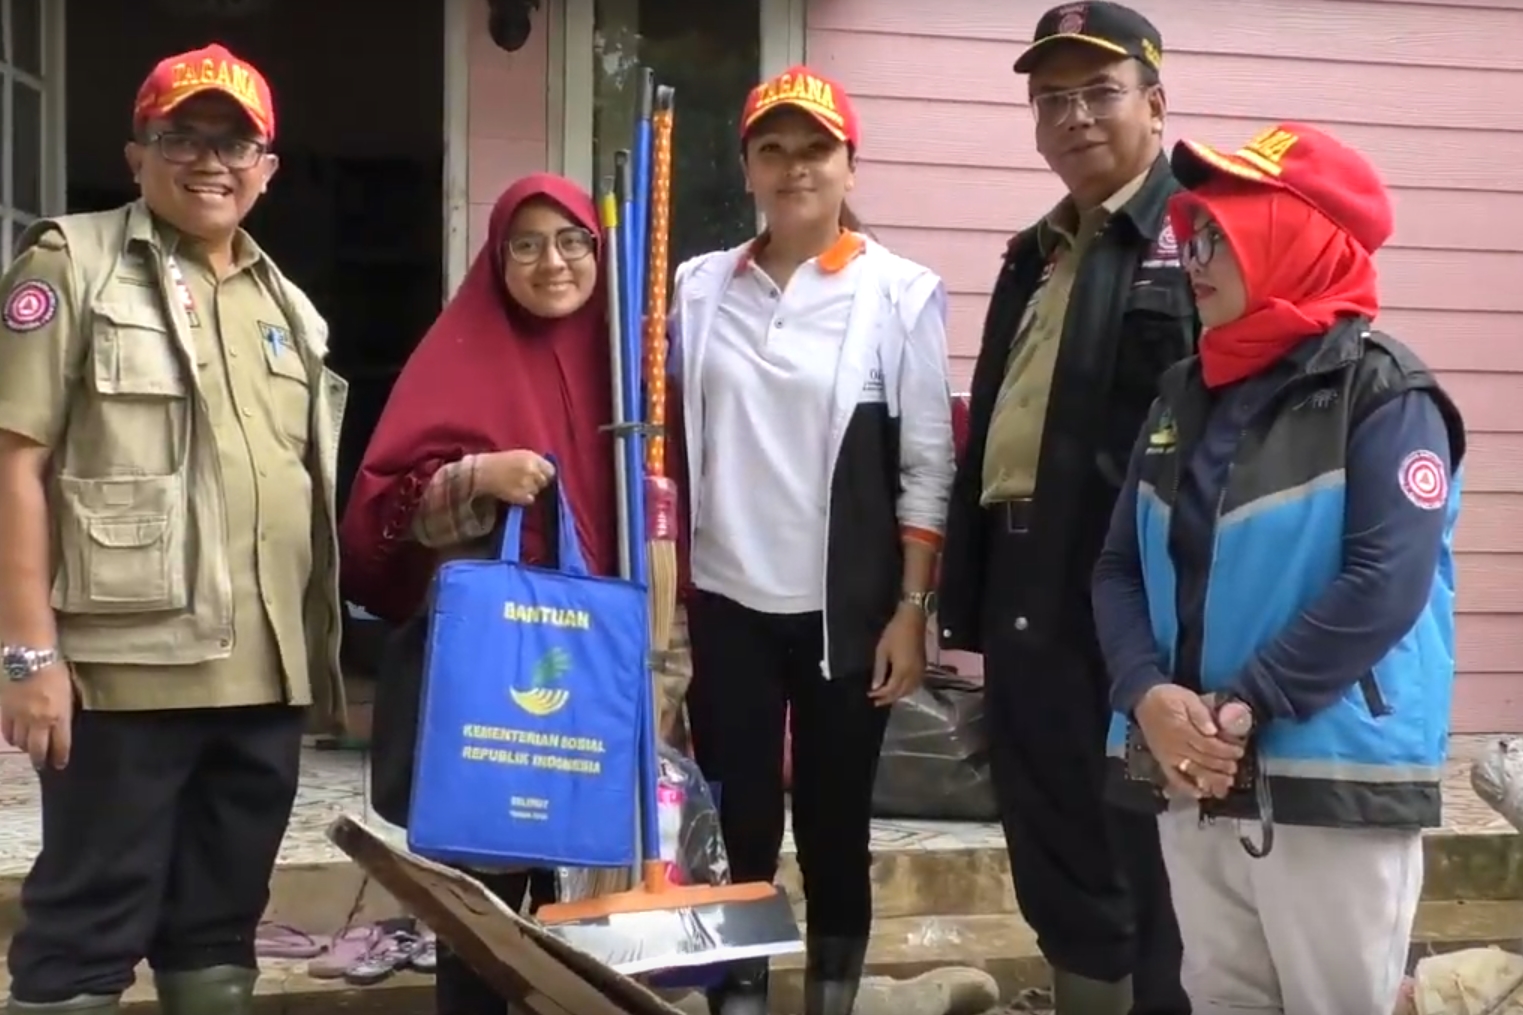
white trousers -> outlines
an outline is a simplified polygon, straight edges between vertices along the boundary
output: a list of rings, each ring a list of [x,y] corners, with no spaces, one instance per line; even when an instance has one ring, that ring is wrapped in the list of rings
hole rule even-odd
[[[1239,843],[1240,830],[1258,841],[1257,823],[1222,820],[1202,824],[1194,804],[1175,808],[1160,816],[1161,842],[1184,946],[1182,982],[1197,1015],[1390,1015],[1404,977],[1409,941],[1423,882],[1422,833],[1375,829],[1335,829],[1276,825],[1273,849],[1263,860],[1250,857]]]

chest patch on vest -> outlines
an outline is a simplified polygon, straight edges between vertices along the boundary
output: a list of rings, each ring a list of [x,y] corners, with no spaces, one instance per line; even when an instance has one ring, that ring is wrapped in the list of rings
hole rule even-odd
[[[47,325],[56,316],[59,300],[58,292],[50,283],[37,279],[23,280],[11,290],[0,315],[6,328],[13,332],[23,333],[37,330]]]
[[[1415,505],[1424,510],[1437,510],[1446,504],[1448,493],[1448,474],[1443,462],[1433,451],[1420,450],[1410,453],[1401,463],[1399,470],[1399,481],[1402,492]]]

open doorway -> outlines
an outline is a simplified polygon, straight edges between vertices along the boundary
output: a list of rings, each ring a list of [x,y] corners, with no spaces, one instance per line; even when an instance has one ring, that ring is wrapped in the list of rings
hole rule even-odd
[[[118,207],[137,196],[123,157],[133,98],[146,73],[163,57],[218,41],[259,68],[270,82],[276,105],[279,172],[246,225],[263,248],[312,298],[332,326],[330,365],[352,384],[340,450],[340,496],[344,494],[399,369],[440,308],[443,287],[443,7],[441,3],[394,4],[381,16],[370,0],[214,0],[69,0],[66,31],[67,205],[70,213]]]

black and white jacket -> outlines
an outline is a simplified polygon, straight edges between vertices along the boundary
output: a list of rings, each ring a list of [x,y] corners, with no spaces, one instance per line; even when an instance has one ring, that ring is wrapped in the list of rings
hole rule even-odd
[[[876,643],[901,600],[902,539],[918,537],[939,546],[954,472],[944,286],[937,274],[868,240],[835,376],[829,457],[830,480],[825,509],[825,676],[870,674]],[[698,468],[705,459],[705,425],[701,383],[706,347],[723,295],[752,246],[748,244],[695,257],[678,267],[674,286],[669,369],[681,395],[674,399],[670,426],[680,426],[687,474],[679,476],[689,533],[699,516],[703,484]]]

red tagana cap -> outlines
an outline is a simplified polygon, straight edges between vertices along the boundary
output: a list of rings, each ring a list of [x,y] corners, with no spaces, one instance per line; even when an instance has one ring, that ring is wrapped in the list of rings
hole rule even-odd
[[[1317,128],[1297,123],[1282,123],[1263,131],[1234,153],[1227,153],[1196,141],[1180,141],[1172,151],[1171,162],[1177,180],[1191,190],[1214,178],[1224,176],[1287,190],[1309,203],[1346,232],[1371,255],[1388,241],[1394,230],[1394,215],[1388,191],[1373,165],[1357,151]]]
[[[838,83],[802,65],[798,65],[757,86],[750,92],[741,116],[740,131],[743,138],[760,118],[777,109],[785,107],[796,108],[808,114],[836,139],[858,148],[860,140],[860,125],[847,93]]]
[[[237,102],[266,141],[273,140],[275,133],[275,115],[272,93],[264,76],[251,64],[235,56],[219,43],[167,58],[158,63],[140,87],[134,107],[134,126],[139,127],[148,120],[166,116],[191,96],[211,91],[220,92]]]

